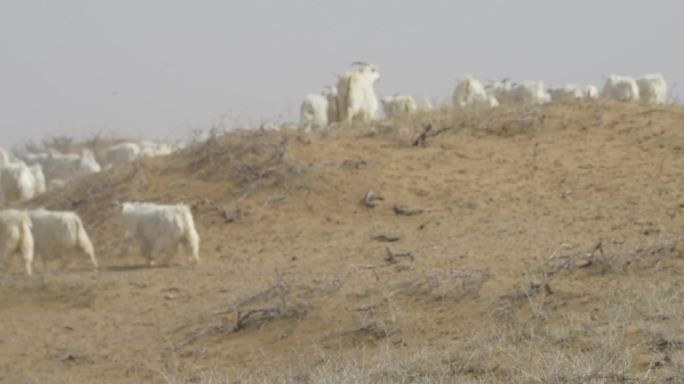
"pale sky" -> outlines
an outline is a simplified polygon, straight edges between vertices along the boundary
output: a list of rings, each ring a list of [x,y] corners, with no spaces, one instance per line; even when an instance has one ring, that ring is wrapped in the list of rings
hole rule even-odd
[[[675,85],[684,82],[684,1],[584,0],[486,0],[470,1],[426,0],[307,0],[99,0],[0,0],[0,146],[8,147],[32,139],[64,134],[85,137],[99,131],[142,138],[186,138],[193,129],[208,128],[220,120],[256,125],[266,120],[297,121],[300,100],[307,93],[320,91],[324,85],[334,83],[334,74],[347,71],[352,60],[375,62],[383,76],[376,89],[381,96],[403,92],[446,102],[458,79],[468,72],[483,80],[509,77],[516,81],[543,80],[549,86],[570,83],[602,85],[602,76],[612,73],[635,75],[661,71],[676,95],[681,94]]]

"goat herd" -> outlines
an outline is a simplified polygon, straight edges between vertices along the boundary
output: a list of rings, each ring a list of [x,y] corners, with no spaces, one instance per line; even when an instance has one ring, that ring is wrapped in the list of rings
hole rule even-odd
[[[64,267],[70,260],[70,254],[84,254],[89,258],[94,267],[98,268],[93,245],[80,218],[76,213],[64,211],[6,209],[0,212],[0,259],[7,271],[12,256],[17,253],[23,258],[26,274],[32,275],[34,254],[40,255],[43,265],[43,269],[47,271],[47,258],[59,259]],[[24,153],[21,157],[11,156],[0,148],[0,202],[4,205],[33,198],[49,189],[60,188],[64,183],[82,176],[98,172],[102,169],[93,152],[87,149],[78,154],[63,154],[53,150],[37,153]],[[137,240],[141,252],[150,266],[154,263],[153,254],[158,252],[166,254],[165,263],[181,248],[187,249],[195,262],[199,262],[199,238],[190,209],[185,204],[167,205],[127,202],[118,207],[120,222],[124,229]],[[176,149],[169,144],[148,142],[134,143],[130,142],[114,145],[101,151],[98,156],[105,168],[132,161],[142,156],[152,157],[168,154]]]
[[[115,144],[96,153],[85,148],[80,154],[63,154],[52,149],[12,156],[0,148],[0,206],[31,199],[47,190],[61,187],[70,180],[144,157],[167,155],[182,147],[166,143],[145,141]],[[454,89],[452,99],[454,108],[492,108],[502,105],[519,106],[602,98],[614,100],[664,104],[667,98],[667,85],[662,75],[652,74],[635,78],[615,75],[608,76],[601,92],[593,84],[583,88],[573,84],[546,90],[542,81],[531,81],[517,84],[507,80],[491,82],[485,86],[473,76],[465,76]],[[48,258],[60,259],[63,265],[69,262],[68,253],[80,253],[88,256],[94,267],[98,268],[93,245],[81,220],[75,212],[7,209],[0,212],[0,259],[7,270],[11,255],[18,254],[23,258],[26,274],[32,275],[34,254],[40,255],[46,271]],[[301,104],[299,129],[308,130],[343,123],[368,122],[376,118],[381,104],[386,118],[392,119],[432,108],[428,101],[419,107],[411,95],[399,94],[378,100],[373,85],[381,76],[373,64],[357,62],[355,70],[339,76],[336,87],[328,87],[322,94],[308,94]],[[119,221],[124,229],[137,240],[141,252],[151,266],[154,262],[153,253],[165,253],[164,264],[181,248],[185,248],[195,262],[199,261],[199,239],[190,209],[184,204],[168,205],[127,202],[118,207]],[[281,129],[273,124],[269,129]]]
[[[608,76],[600,94],[597,86],[589,85],[583,89],[575,84],[568,84],[560,88],[545,89],[543,81],[529,81],[517,84],[507,79],[499,82],[491,82],[485,86],[474,77],[467,75],[458,83],[453,92],[452,99],[453,106],[457,108],[491,108],[503,105],[514,106],[539,105],[551,102],[571,102],[584,99],[595,99],[602,98],[623,101],[640,101],[653,104],[664,104],[667,99],[667,84],[662,74],[650,74],[635,78],[626,76],[612,75]],[[319,128],[339,123],[349,123],[353,121],[367,122],[375,118],[381,106],[385,117],[390,119],[407,115],[417,111],[432,109],[431,103],[426,100],[419,106],[411,95],[399,94],[378,100],[374,90],[374,84],[381,77],[375,65],[355,61],[356,70],[338,76],[337,87],[327,87],[325,91],[319,94],[308,94],[302,102],[300,109],[300,126],[308,129]]]
[[[39,254],[45,272],[48,258],[59,259],[63,267],[73,260],[69,257],[73,254],[82,254],[88,257],[97,270],[98,266],[93,245],[80,218],[76,213],[67,211],[50,211],[42,209],[24,211],[13,209],[0,210],[0,256],[4,264],[4,269],[8,268],[10,257],[16,254],[21,255],[27,275],[31,275],[33,271],[34,254]],[[122,203],[119,209],[120,221],[128,233],[137,240],[142,255],[146,258],[148,265],[154,265],[153,255],[158,252],[165,253],[163,263],[168,263],[171,257],[177,253],[179,248],[185,248],[195,262],[199,262],[199,237],[194,225],[192,214],[188,206],[182,204],[174,205],[161,205],[149,203],[131,203]]]

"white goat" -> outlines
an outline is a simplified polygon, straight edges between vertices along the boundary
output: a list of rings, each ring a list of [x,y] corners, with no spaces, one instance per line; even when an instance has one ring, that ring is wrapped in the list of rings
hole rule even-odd
[[[58,179],[68,181],[83,176],[99,172],[101,171],[101,167],[97,162],[93,154],[90,150],[84,149],[81,155],[75,154],[62,154],[52,150],[45,158],[42,154],[32,159],[31,162],[36,162],[42,165],[43,171],[47,180]]]
[[[339,99],[338,95],[337,88],[333,87],[329,87],[323,94],[327,101],[327,124],[340,123],[339,106]]]
[[[60,260],[63,268],[73,260],[67,254],[69,253],[78,253],[87,255],[95,268],[99,267],[96,259],[93,246],[80,218],[75,212],[65,211],[50,211],[42,209],[28,211],[28,214],[32,222],[32,229],[36,254],[40,255],[44,270],[47,270],[47,258],[55,258]]]
[[[631,77],[615,75],[610,75],[606,80],[601,93],[602,97],[607,99],[621,101],[635,101],[639,100],[639,88],[635,79]]]
[[[511,104],[510,95],[513,85],[507,78],[499,82],[492,82],[488,84],[485,88],[488,97],[493,98],[501,105],[506,105]]]
[[[22,158],[25,162],[26,164],[30,165],[41,164],[49,158],[49,154],[46,152],[42,152],[40,153],[27,153],[22,156]]]
[[[530,105],[539,105],[547,103],[550,101],[550,96],[544,87],[544,83],[541,81],[529,81],[513,86],[509,94],[510,102],[512,104],[529,106]]]
[[[259,130],[269,132],[278,132],[282,130],[282,128],[281,124],[275,122],[269,121],[263,123],[259,126]]]
[[[106,168],[132,162],[138,159],[141,153],[141,149],[139,145],[134,143],[119,143],[106,148],[101,154],[101,158]]]
[[[36,180],[34,174],[30,168],[22,162],[20,163],[11,163],[0,167],[0,203],[7,204],[12,202],[28,200],[34,197],[37,192]]]
[[[405,94],[397,94],[393,96],[388,96],[381,99],[384,116],[389,119],[404,117],[413,113],[417,110],[417,104],[412,96]]]
[[[584,94],[584,98],[589,100],[598,99],[599,95],[599,92],[597,87],[593,85],[588,85],[585,89]]]
[[[348,73],[340,77],[337,84],[339,121],[349,123],[353,121],[368,122],[374,119],[379,109],[379,103],[374,90],[374,83],[380,79],[380,75],[375,66],[371,64],[357,62],[352,65],[360,65],[360,68],[356,71]]]
[[[418,110],[422,112],[428,112],[433,110],[434,108],[433,104],[428,97],[424,97],[422,101],[418,107]]]
[[[466,75],[462,81],[461,80],[454,90],[452,97],[453,106],[462,108],[471,106],[476,107],[495,107],[499,105],[498,100],[492,95],[488,94],[480,81],[469,75]]]
[[[566,84],[565,86],[557,88],[553,88],[549,90],[550,98],[552,102],[559,103],[564,103],[578,101],[583,98],[583,93],[581,89],[578,85],[574,84]]]
[[[35,196],[46,192],[46,180],[40,164],[36,164],[29,166],[29,170],[30,170],[34,178],[35,192]]]
[[[308,94],[301,103],[300,110],[300,126],[304,127],[308,129],[315,128],[321,128],[327,126],[328,122],[328,100],[324,94]]]
[[[32,275],[32,268],[34,252],[34,241],[31,230],[31,221],[28,215],[24,212],[16,210],[0,211],[0,259],[4,265],[6,271],[9,265],[9,258],[16,254],[20,254],[23,260],[27,275]]]
[[[174,149],[170,144],[163,142],[143,141],[140,142],[141,154],[146,157],[152,157],[165,156],[173,153]]]
[[[172,205],[161,205],[149,203],[142,203],[128,202],[122,204],[121,213],[121,220],[128,234],[132,235],[138,242],[142,254],[150,265],[154,265],[153,254],[161,251],[168,252],[163,263],[167,264],[172,256],[178,253],[179,245],[190,249],[192,258],[195,262],[199,262],[199,236],[195,228],[192,214],[190,208],[184,204]]]
[[[11,162],[10,156],[9,155],[4,149],[0,148],[0,166],[7,164]]]
[[[665,104],[667,100],[667,84],[663,75],[658,73],[654,74],[648,74],[637,78],[636,80],[639,90],[639,97],[642,102],[653,104]]]

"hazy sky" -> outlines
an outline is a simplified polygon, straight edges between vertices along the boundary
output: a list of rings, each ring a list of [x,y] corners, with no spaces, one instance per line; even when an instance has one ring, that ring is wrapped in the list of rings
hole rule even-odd
[[[333,74],[347,71],[350,61],[363,60],[377,64],[383,77],[377,87],[380,95],[401,92],[446,101],[459,77],[468,72],[482,79],[544,80],[550,86],[569,82],[602,84],[602,76],[611,73],[638,74],[661,71],[671,85],[684,82],[684,1],[581,0],[568,1],[536,0],[421,1],[387,0],[242,0],[98,0],[0,0],[0,145],[7,147],[27,140],[52,135],[84,135],[99,131],[120,133],[145,138],[186,137],[192,129],[206,128],[224,119],[254,124],[273,119],[296,120],[301,97],[334,82]]]

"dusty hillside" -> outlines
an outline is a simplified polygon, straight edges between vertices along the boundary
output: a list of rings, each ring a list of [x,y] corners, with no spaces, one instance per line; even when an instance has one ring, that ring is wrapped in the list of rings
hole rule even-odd
[[[404,121],[316,133],[232,133],[166,156],[102,172],[32,201],[28,205],[79,211],[93,239],[103,270],[94,273],[83,256],[61,271],[55,261],[49,274],[29,279],[22,275],[17,261],[0,286],[0,381],[9,383],[142,382],[422,382],[652,382],[684,380],[684,292],[681,236],[684,232],[684,110],[678,107],[656,108],[636,105],[587,103],[526,110],[498,110],[466,114],[444,111]],[[116,201],[185,202],[192,207],[202,241],[201,264],[193,267],[185,257],[176,257],[171,265],[149,268],[115,220]],[[433,125],[425,142],[412,145],[428,121]],[[360,201],[369,190],[382,199],[367,199],[368,207]]]

